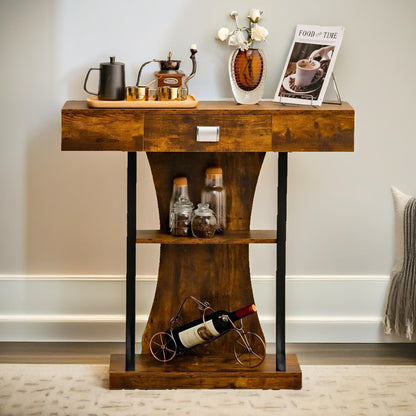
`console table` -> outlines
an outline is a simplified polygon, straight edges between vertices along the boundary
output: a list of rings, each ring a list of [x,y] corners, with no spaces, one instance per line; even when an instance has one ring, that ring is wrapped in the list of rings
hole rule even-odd
[[[302,374],[295,354],[285,354],[286,209],[288,152],[342,152],[354,150],[354,109],[347,103],[336,105],[325,104],[320,107],[302,106],[290,106],[265,101],[255,105],[241,105],[226,101],[203,101],[195,108],[121,108],[88,108],[86,101],[68,101],[62,109],[62,150],[84,151],[91,150],[127,152],[127,262],[126,285],[126,355],[111,355],[109,378],[110,389],[129,388],[152,389],[175,388],[225,388],[300,389],[302,382]],[[277,267],[276,274],[276,354],[268,355],[259,367],[246,369],[237,364],[232,354],[232,340],[229,333],[214,342],[202,345],[167,363],[156,362],[149,352],[149,340],[154,333],[166,330],[184,298],[189,295],[208,301],[216,309],[232,310],[254,302],[249,271],[249,244],[276,244]],[[206,168],[213,165],[222,166],[227,196],[227,231],[209,240],[189,237],[175,237],[169,234],[168,215],[173,177],[187,176],[191,201],[199,202]],[[136,287],[136,244],[160,243],[161,247],[158,280],[153,304],[143,336],[141,354],[135,355]],[[250,230],[250,218],[256,183],[266,152],[278,152],[278,199],[277,230]],[[146,152],[151,168],[157,195],[160,224],[160,230],[136,230],[137,152]],[[197,127],[219,127],[219,141],[201,142],[196,140]],[[244,327],[264,338],[257,314],[244,319]]]

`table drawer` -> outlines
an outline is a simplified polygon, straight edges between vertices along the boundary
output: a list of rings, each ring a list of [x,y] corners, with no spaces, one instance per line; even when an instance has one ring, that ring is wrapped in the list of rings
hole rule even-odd
[[[354,111],[335,111],[327,112],[317,109],[314,111],[299,111],[293,114],[287,114],[283,117],[276,115],[273,116],[273,150],[285,152],[326,151],[354,151]]]
[[[143,114],[136,111],[109,109],[100,109],[96,110],[92,109],[71,112],[64,109],[62,112],[62,150],[110,150],[133,151],[143,151],[143,132],[144,128],[143,119]]]
[[[145,114],[144,150],[150,152],[178,152],[182,151],[201,152],[211,151],[218,152],[247,152],[268,151],[272,149],[272,116],[267,114],[212,114],[208,113],[188,114],[181,113],[177,114],[164,114],[159,112]],[[196,142],[197,126],[219,126],[219,142]]]

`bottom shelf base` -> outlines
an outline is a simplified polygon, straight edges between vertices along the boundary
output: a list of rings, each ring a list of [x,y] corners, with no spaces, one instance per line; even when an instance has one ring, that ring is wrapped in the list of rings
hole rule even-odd
[[[296,355],[291,353],[286,356],[286,371],[275,371],[276,355],[267,355],[263,363],[258,367],[251,369],[240,366],[235,360],[233,354],[219,357],[215,356],[199,356],[187,355],[174,358],[171,362],[165,363],[158,362],[149,354],[136,355],[135,371],[125,371],[125,355],[111,355],[109,374],[109,389],[150,389],[154,390],[167,389],[294,389],[302,389],[302,373]]]

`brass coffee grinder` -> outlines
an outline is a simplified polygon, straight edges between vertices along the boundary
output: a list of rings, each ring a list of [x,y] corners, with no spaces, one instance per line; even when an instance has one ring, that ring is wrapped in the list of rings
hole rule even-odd
[[[197,66],[195,56],[197,52],[196,45],[192,44],[190,49],[191,53],[190,59],[192,60],[192,71],[189,76],[185,78],[185,73],[180,70],[180,66],[181,60],[176,60],[172,59],[172,53],[170,51],[166,60],[153,59],[142,64],[139,70],[136,85],[137,87],[141,86],[140,81],[142,71],[145,66],[153,62],[159,62],[160,70],[154,73],[156,80],[158,89],[166,87],[186,89],[186,95],[188,91],[187,83],[195,76]]]

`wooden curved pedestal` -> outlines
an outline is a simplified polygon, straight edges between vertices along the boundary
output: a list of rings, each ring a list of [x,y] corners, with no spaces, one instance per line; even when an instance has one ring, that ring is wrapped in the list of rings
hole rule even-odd
[[[227,229],[223,236],[213,239],[199,239],[192,237],[182,237],[161,239],[160,262],[157,287],[148,322],[142,338],[142,354],[149,353],[149,341],[153,334],[168,329],[171,317],[175,316],[184,298],[190,295],[209,303],[215,309],[234,310],[254,302],[249,269],[249,250],[247,239],[234,238],[240,231],[242,236],[249,234],[250,217],[256,184],[265,153],[147,153],[156,189],[162,234],[168,234],[169,202],[171,195],[173,178],[179,176],[187,176],[190,198],[195,204],[199,202],[206,168],[210,166],[222,166],[227,200]],[[233,334],[229,333],[213,342],[195,348],[195,354],[209,354],[218,355],[232,352],[234,340]],[[257,314],[244,318],[244,328],[257,334],[264,338]],[[195,304],[191,302],[186,305],[183,315],[184,322],[200,317],[200,313]]]
[[[284,357],[285,370],[276,372],[277,355],[266,355],[264,362],[256,368],[242,367],[236,360],[233,353],[234,343],[237,335],[233,330],[210,343],[197,346],[165,363],[157,362],[150,353],[149,343],[152,336],[169,328],[170,319],[176,315],[184,299],[191,295],[209,303],[215,309],[234,310],[254,302],[249,269],[249,244],[260,243],[277,243],[276,230],[250,230],[250,219],[255,189],[265,153],[211,153],[206,153],[147,153],[157,194],[161,230],[141,230],[136,232],[136,243],[161,243],[158,280],[153,303],[147,324],[142,337],[142,353],[136,356],[134,370],[126,370],[123,355],[111,355],[109,378],[110,389],[128,388],[151,389],[195,388],[288,389],[300,389],[302,385],[302,374],[296,357],[293,353]],[[227,225],[225,233],[209,239],[189,237],[175,237],[169,234],[168,226],[170,201],[173,177],[187,176],[191,201],[199,203],[206,168],[211,166],[222,166],[226,190],[227,210]],[[265,340],[257,314],[244,318],[243,325],[246,330],[257,334]],[[200,317],[201,313],[191,300],[186,305],[181,316],[183,323]]]

